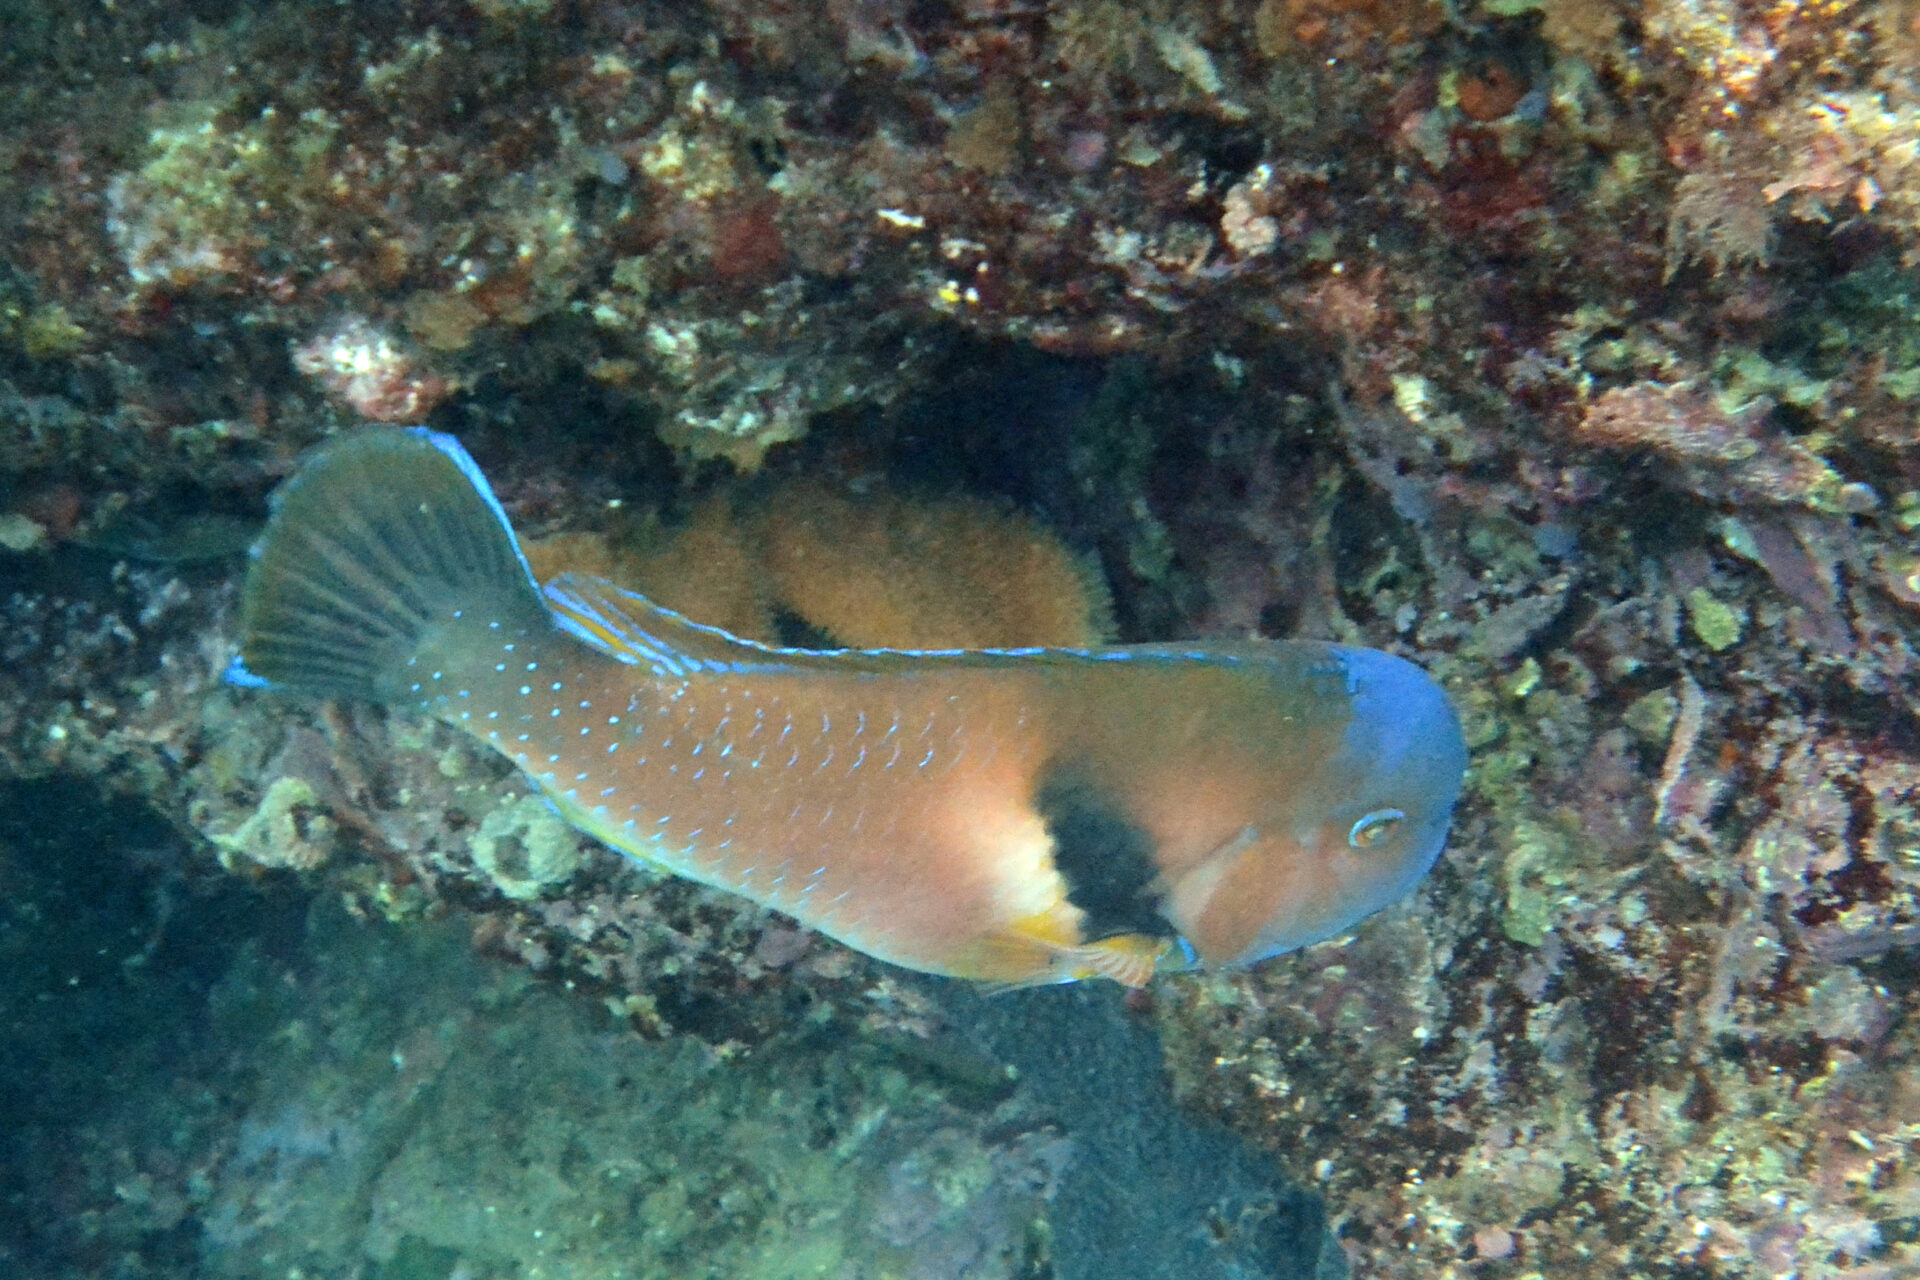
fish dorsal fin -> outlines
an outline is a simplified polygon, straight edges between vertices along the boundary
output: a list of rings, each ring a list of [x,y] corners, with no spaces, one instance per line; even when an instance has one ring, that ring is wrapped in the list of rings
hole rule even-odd
[[[625,663],[649,667],[658,676],[683,677],[696,665],[643,625],[641,619],[658,608],[636,594],[625,592],[602,579],[568,573],[552,579],[542,591],[560,626],[591,646]]]
[[[646,597],[595,577],[565,572],[547,583],[542,592],[559,625],[582,641],[624,663],[643,666],[662,677],[683,678],[704,671],[738,671],[768,665],[773,653],[718,629],[699,625],[679,614],[656,605]]]

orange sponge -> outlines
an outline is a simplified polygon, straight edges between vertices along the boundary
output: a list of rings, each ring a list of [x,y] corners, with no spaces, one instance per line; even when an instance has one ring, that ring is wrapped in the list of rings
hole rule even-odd
[[[542,581],[565,570],[607,578],[695,620],[768,643],[782,639],[781,621],[800,621],[818,642],[858,648],[973,648],[1039,645],[1082,646],[1104,640],[1110,628],[1109,599],[1097,573],[1037,522],[973,498],[914,500],[891,494],[856,493],[823,482],[800,479],[709,498],[678,529],[640,528],[620,535],[562,534],[528,545],[528,557]]]
[[[1032,521],[976,500],[956,499],[916,502],[889,495],[856,496],[804,479],[778,487],[749,519],[774,601],[849,647],[970,648],[1090,644],[1104,637],[1109,625],[1105,591],[1095,575],[1056,538]]]

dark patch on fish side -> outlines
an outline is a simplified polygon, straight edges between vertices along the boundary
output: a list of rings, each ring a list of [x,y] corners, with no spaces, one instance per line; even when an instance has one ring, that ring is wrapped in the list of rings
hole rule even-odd
[[[1176,932],[1160,911],[1159,897],[1151,889],[1158,875],[1152,839],[1131,817],[1117,797],[1070,763],[1055,763],[1044,771],[1033,803],[1054,842],[1053,862],[1067,884],[1067,900],[1084,912],[1083,943],[1126,934],[1168,937]]]

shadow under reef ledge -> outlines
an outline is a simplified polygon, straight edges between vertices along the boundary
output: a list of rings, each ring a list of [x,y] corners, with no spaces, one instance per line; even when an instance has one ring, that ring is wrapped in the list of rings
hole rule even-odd
[[[1202,1120],[1176,1103],[1164,1071],[1161,1046],[1150,1017],[1130,1010],[1127,993],[1109,984],[1083,983],[998,994],[943,981],[941,999],[953,1029],[1017,1071],[1028,1105],[1053,1119],[1074,1141],[1074,1159],[1048,1213],[1059,1277],[1164,1276],[1195,1280],[1253,1278],[1346,1280],[1347,1257],[1328,1229],[1325,1208],[1316,1194],[1284,1182],[1274,1156],[1224,1128]]]
[[[1316,1198],[1283,1185],[1270,1158],[1224,1131],[1197,1127],[1173,1106],[1153,1033],[1115,991],[1082,986],[985,996],[957,982],[910,979],[936,1018],[932,1029],[847,1032],[804,1021],[748,1049],[680,1035],[647,1040],[589,996],[482,953],[462,912],[392,924],[355,919],[334,896],[235,886],[188,891],[143,844],[163,826],[87,795],[87,783],[9,783],[5,955],[22,960],[5,992],[10,1051],[0,1059],[8,1153],[0,1179],[0,1260],[11,1273],[48,1278],[303,1275],[387,1280],[463,1276],[1071,1280],[1131,1276],[1326,1280],[1346,1274]],[[78,845],[28,815],[95,811],[127,834],[83,823]]]

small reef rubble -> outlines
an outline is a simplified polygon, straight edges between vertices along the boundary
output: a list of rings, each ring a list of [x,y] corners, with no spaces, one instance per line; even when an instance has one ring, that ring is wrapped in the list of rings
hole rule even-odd
[[[583,991],[660,1052],[751,1052],[808,1019],[911,1038],[939,1024],[937,997],[789,925],[529,825],[505,769],[430,727],[363,707],[285,705],[222,685],[239,551],[301,448],[364,420],[432,423],[469,441],[522,529],[573,551],[695,561],[775,634],[795,626],[763,526],[851,495],[912,510],[997,513],[1016,541],[1047,529],[1111,586],[1111,610],[1050,581],[1037,602],[1126,639],[1293,633],[1382,645],[1428,665],[1461,706],[1475,759],[1450,851],[1417,896],[1341,941],[1239,973],[1172,978],[1150,1000],[1178,1090],[1322,1193],[1355,1275],[1502,1280],[1894,1280],[1920,1267],[1920,1093],[1914,1088],[1920,940],[1920,432],[1919,10],[1905,0],[1154,0],[638,4],[430,0],[389,8],[121,2],[112,18],[45,5],[0,55],[14,93],[0,115],[0,647],[0,776],[71,779],[153,808],[179,840],[172,877],[322,895],[369,919],[463,923],[471,945]],[[293,1165],[331,1130],[263,1111],[252,1169]]]

